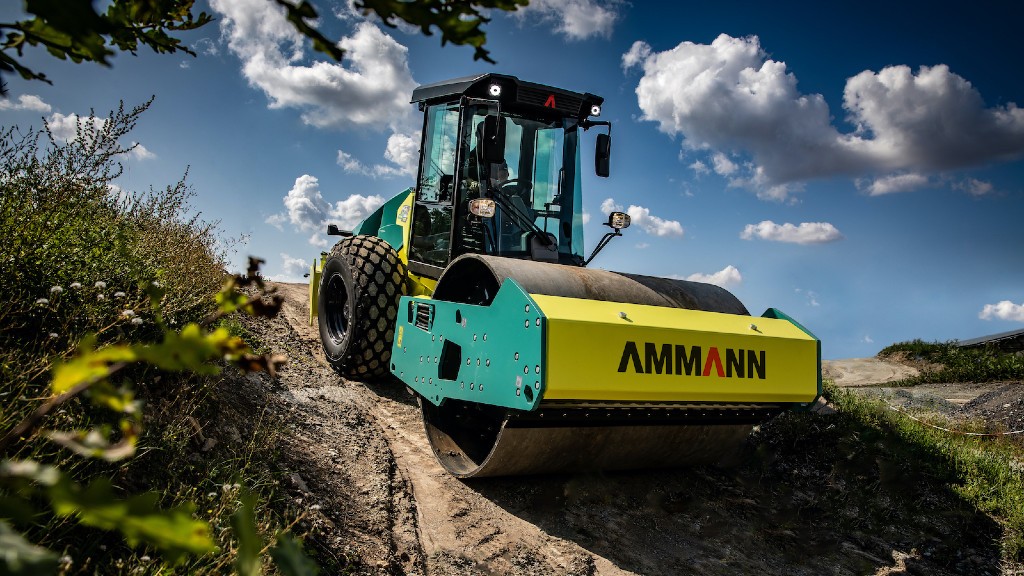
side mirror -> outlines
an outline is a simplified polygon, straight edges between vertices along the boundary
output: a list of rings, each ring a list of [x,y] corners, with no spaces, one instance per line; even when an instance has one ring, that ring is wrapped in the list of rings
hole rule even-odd
[[[488,163],[501,163],[505,161],[505,121],[497,116],[488,115],[483,122],[483,130],[480,142],[481,149],[484,159]]]
[[[600,177],[608,177],[610,166],[610,134],[598,134],[596,139],[595,162],[595,168],[596,174]]]

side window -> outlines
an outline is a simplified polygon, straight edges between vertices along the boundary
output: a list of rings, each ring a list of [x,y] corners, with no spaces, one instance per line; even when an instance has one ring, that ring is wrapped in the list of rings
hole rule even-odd
[[[449,260],[455,168],[455,154],[458,130],[458,104],[433,105],[427,110],[426,133],[424,145],[423,164],[417,188],[417,200],[413,215],[413,225],[410,257],[414,260],[439,267],[445,266]]]
[[[427,134],[424,152],[424,162],[418,184],[418,200],[429,202],[451,202],[451,198],[453,178],[455,170],[455,153],[458,124],[458,109],[456,104],[434,105],[428,110],[426,126]]]

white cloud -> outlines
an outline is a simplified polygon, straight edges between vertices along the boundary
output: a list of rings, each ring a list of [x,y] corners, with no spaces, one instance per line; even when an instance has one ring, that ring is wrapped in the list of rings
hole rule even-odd
[[[350,154],[339,149],[337,156],[337,164],[343,168],[345,172],[360,174],[376,178],[404,176],[415,178],[419,156],[420,132],[410,135],[395,133],[389,137],[384,156],[392,165],[382,164],[367,165],[355,158]]]
[[[274,214],[265,219],[265,223],[269,224],[274,227],[280,231],[283,231],[283,224],[289,220],[287,216],[283,214],[279,213],[278,214]]]
[[[804,290],[796,287],[795,291],[797,294],[801,294],[805,296],[806,300],[808,306],[813,307],[818,307],[821,305],[817,299],[818,295],[816,292],[809,290]]]
[[[211,7],[221,14],[221,31],[228,39],[228,48],[243,61],[243,73],[251,85],[263,91],[270,100],[270,108],[295,108],[301,110],[304,123],[323,128],[372,128],[402,130],[411,119],[409,96],[416,84],[409,71],[406,48],[368,21],[357,24],[354,35],[342,39],[338,45],[346,51],[343,63],[316,61],[305,64],[304,40],[284,18],[283,9],[274,3],[263,0],[211,0]]]
[[[978,197],[990,194],[993,190],[993,185],[989,182],[979,180],[972,178],[966,178],[968,179],[952,184],[954,189],[963,191],[972,196]]]
[[[55,112],[45,121],[55,139],[67,142],[77,139],[77,130],[79,123],[86,124],[90,118],[85,118],[73,113],[68,115]],[[105,126],[107,119],[103,118],[94,118],[93,122],[96,129],[100,130]]]
[[[285,282],[300,283],[305,282],[303,275],[309,272],[310,265],[305,259],[292,257],[286,253],[280,253],[281,263],[281,273],[268,277],[269,280],[277,282]]]
[[[293,187],[287,194],[283,201],[286,208],[288,220],[298,231],[311,232],[323,230],[323,225],[331,208],[323,198],[319,189],[319,183],[316,177],[309,175],[303,175],[297,178]]]
[[[141,144],[136,142],[131,143],[134,147],[128,154],[129,157],[136,160],[147,160],[157,158],[156,154],[150,151]]]
[[[716,174],[723,176],[732,176],[739,168],[736,164],[729,159],[726,155],[719,152],[720,153],[714,153],[711,158],[713,167]]]
[[[921,68],[914,72],[907,66],[889,66],[877,72],[865,71],[847,80],[842,103],[854,131],[842,133],[832,123],[832,114],[822,95],[799,93],[796,76],[788,71],[785,63],[770,59],[755,36],[736,38],[723,34],[708,45],[685,42],[659,53],[644,43],[635,43],[622,58],[626,68],[640,66],[644,72],[635,91],[645,119],[655,122],[664,133],[683,136],[683,147],[712,154],[735,151],[750,157],[750,165],[744,163],[729,183],[753,189],[762,197],[783,200],[804,180],[841,175],[872,177],[908,173],[921,175],[1018,157],[1024,153],[1024,110],[1012,103],[988,108],[974,86],[942,65]]]
[[[344,200],[335,203],[329,214],[329,221],[338,224],[340,228],[350,230],[384,203],[385,199],[379,195],[363,196],[355,193]]]
[[[643,63],[652,53],[652,47],[645,42],[641,41],[635,41],[631,46],[630,50],[623,54],[622,59],[622,65],[623,69],[627,70]]]
[[[906,192],[921,188],[929,184],[928,178],[924,175],[913,173],[884,176],[876,179],[864,188],[872,196],[877,196],[891,193]],[[863,186],[859,181],[858,186]]]
[[[18,97],[17,103],[7,98],[0,98],[0,111],[12,110],[13,111],[31,111],[49,113],[52,109],[50,105],[42,101],[39,96],[23,94]]]
[[[1024,322],[1024,303],[1020,304],[1016,304],[1008,300],[1004,300],[996,304],[986,304],[979,314],[979,319],[990,320],[996,319],[1019,322]]]
[[[870,336],[871,335],[865,335],[862,340],[863,343],[871,344],[875,342],[874,341]]]
[[[733,287],[739,285],[742,281],[742,276],[738,269],[731,265],[729,265],[720,271],[709,274],[697,273],[689,275],[685,279],[690,281],[707,283],[716,285],[725,288]]]
[[[568,40],[583,40],[593,36],[609,37],[616,22],[620,17],[620,13],[623,3],[618,0],[532,0],[528,5],[511,14],[521,20],[528,18],[535,17],[544,22],[553,25],[556,32],[563,34]]]
[[[710,170],[706,164],[699,160],[697,160],[688,166],[698,175],[705,175],[710,173]]]
[[[649,209],[641,206],[631,205],[625,210],[610,197],[602,202],[601,207],[602,212],[606,214],[615,211],[624,211],[630,216],[631,226],[637,226],[649,234],[661,237],[683,237],[685,232],[682,226],[678,221],[666,220],[651,214]]]
[[[283,199],[287,214],[276,214],[267,218],[265,222],[280,229],[285,221],[291,223],[296,232],[311,233],[309,244],[325,247],[328,243],[325,237],[327,223],[335,223],[342,229],[350,230],[384,203],[384,198],[376,195],[366,196],[355,194],[332,205],[325,201],[319,188],[319,182],[316,177],[306,174],[297,178],[294,185]]]
[[[802,244],[817,244],[831,242],[842,239],[842,234],[832,224],[823,222],[803,223],[796,225],[789,223],[779,224],[766,220],[756,224],[746,225],[739,237],[746,240],[758,239],[772,241]]]
[[[588,211],[584,210],[582,214],[582,222],[584,225],[588,224],[591,218],[591,214]]]

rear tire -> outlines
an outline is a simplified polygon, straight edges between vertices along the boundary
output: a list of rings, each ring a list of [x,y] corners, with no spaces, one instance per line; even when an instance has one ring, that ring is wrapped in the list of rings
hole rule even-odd
[[[334,370],[346,378],[363,380],[376,379],[388,374],[399,301],[404,292],[405,266],[394,249],[379,237],[361,235],[343,239],[335,245],[324,263],[318,299],[318,322],[321,340],[326,358]]]

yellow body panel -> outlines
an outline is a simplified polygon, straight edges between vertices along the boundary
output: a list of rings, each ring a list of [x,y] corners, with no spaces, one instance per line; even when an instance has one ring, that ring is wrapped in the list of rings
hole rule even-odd
[[[406,200],[402,203],[397,212],[395,224],[397,224],[401,227],[403,240],[402,245],[398,251],[398,255],[401,261],[408,264],[408,247],[411,241],[411,231],[412,213],[415,194],[411,192]]]
[[[545,400],[576,400],[642,402],[803,403],[814,401],[818,391],[818,342],[789,321],[682,309],[566,298],[531,294],[547,320]]]

